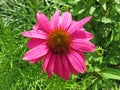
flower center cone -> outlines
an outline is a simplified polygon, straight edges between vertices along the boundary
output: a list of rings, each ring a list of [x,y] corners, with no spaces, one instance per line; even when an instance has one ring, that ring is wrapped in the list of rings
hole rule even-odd
[[[69,51],[71,38],[70,37],[70,36],[67,32],[66,30],[58,28],[59,29],[56,29],[50,32],[50,34],[48,36],[47,43],[51,51],[56,54],[63,54]]]

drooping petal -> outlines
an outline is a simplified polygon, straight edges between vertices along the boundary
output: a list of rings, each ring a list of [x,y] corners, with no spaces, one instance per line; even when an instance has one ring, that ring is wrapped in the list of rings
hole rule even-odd
[[[51,59],[49,61],[47,68],[47,70],[49,78],[51,77],[54,70],[54,65],[56,58],[57,57],[53,54],[52,53]]]
[[[30,60],[27,60],[32,64],[39,62],[44,58],[42,57],[39,58]]]
[[[30,39],[27,43],[27,47],[31,49],[41,44],[45,43],[45,40],[34,38],[30,38]]]
[[[48,51],[48,47],[44,44],[42,44],[32,49],[25,53],[24,57],[22,58],[25,60],[29,60],[36,59],[45,55],[45,53],[46,55]]]
[[[61,57],[62,56],[58,55],[57,54],[55,62],[54,73],[61,77],[62,77],[62,66]]]
[[[84,54],[81,52],[77,52],[73,50],[71,50],[73,56],[76,57],[81,65],[81,67],[83,71],[83,74],[86,70],[86,66]]]
[[[48,52],[44,60],[42,67],[43,73],[46,72],[48,64],[51,58],[51,54],[52,53]]]
[[[78,72],[73,66],[70,62],[71,61],[67,60],[68,65],[70,69],[70,72],[76,75],[78,74]]]
[[[24,32],[21,34],[26,37],[35,38],[42,39],[46,39],[47,35],[44,31],[38,30],[32,30]]]
[[[59,17],[60,13],[60,11],[58,9],[54,14],[50,21],[51,26],[52,30],[58,27],[59,19],[60,15]]]
[[[83,52],[93,52],[95,49],[95,45],[88,41],[89,40],[79,39],[74,39],[73,41],[72,39],[71,46],[72,48],[76,50],[79,50]]]
[[[84,39],[89,40],[93,38],[93,35],[90,33],[86,31],[80,30],[76,31],[75,32],[71,34],[71,37],[74,39]]]
[[[85,67],[86,67],[84,58],[79,55],[76,51],[71,50],[71,51],[68,55],[68,59],[71,65],[71,67],[73,67],[77,72],[84,73],[86,69]]]
[[[68,29],[68,32],[71,34],[77,30],[79,30],[79,28],[82,28],[92,17],[93,16],[89,16],[85,18],[76,23],[71,27]]]
[[[69,67],[67,63],[67,57],[64,55],[62,55],[62,60],[61,58],[62,66],[62,71],[63,69],[62,73],[62,77],[66,80],[68,80],[70,77],[70,71]]]
[[[79,51],[76,52],[84,59],[82,60],[86,60],[86,58],[83,52]]]
[[[51,31],[51,26],[48,19],[45,15],[46,14],[41,13],[43,12],[38,12],[37,15],[37,19],[40,30],[42,30],[48,33],[49,32]]]
[[[69,27],[72,22],[72,17],[70,13],[68,12],[64,12],[61,16],[59,22],[59,26],[65,29],[67,29]]]

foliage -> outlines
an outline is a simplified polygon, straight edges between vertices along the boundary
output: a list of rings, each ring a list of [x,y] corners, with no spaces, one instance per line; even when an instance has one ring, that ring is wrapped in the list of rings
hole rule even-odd
[[[118,0],[0,0],[0,90],[56,90],[110,90],[119,90],[120,88],[120,1]],[[70,80],[66,81],[65,81],[58,77],[54,75],[53,75],[52,79],[47,78],[47,74],[43,75],[41,69],[42,62],[35,64],[30,64],[26,61],[22,61],[21,59],[23,55],[26,51],[27,49],[25,45],[27,40],[23,37],[21,36],[21,32],[28,30],[30,30],[33,24],[35,24],[36,20],[35,18],[36,12],[41,11],[43,12],[50,18],[57,8],[61,10],[61,12],[66,11],[68,11],[72,13],[73,17],[75,20],[79,20],[87,16],[92,15],[93,19],[85,26],[86,30],[94,34],[94,39],[91,41],[96,44],[97,50],[93,53],[86,53],[87,72],[84,74],[80,74],[77,76],[71,75],[71,76]]]

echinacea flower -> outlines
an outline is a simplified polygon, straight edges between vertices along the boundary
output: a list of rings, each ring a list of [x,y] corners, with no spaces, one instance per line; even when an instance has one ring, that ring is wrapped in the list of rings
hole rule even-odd
[[[86,52],[93,52],[95,49],[95,45],[90,42],[89,40],[93,38],[93,35],[90,33],[84,30],[83,26],[93,17],[91,16],[89,16],[77,22],[73,20],[71,14],[68,12],[64,12],[60,17],[60,11],[56,11],[50,21],[48,19],[42,12],[38,12],[36,17],[37,19],[37,23],[34,25],[32,30],[28,31],[22,33],[23,36],[27,37],[31,38],[30,39],[27,44],[27,46],[30,50],[27,52],[25,54],[23,58],[24,60],[28,60],[30,63],[34,63],[44,60],[42,68],[43,72],[47,72],[49,77],[51,77],[53,73],[60,77],[61,77],[65,80],[68,80],[70,76],[70,73],[76,74],[80,73],[84,73],[86,70],[85,57],[83,53]]]

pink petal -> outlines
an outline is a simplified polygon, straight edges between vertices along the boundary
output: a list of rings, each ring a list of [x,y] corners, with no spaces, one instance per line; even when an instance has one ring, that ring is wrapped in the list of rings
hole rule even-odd
[[[85,31],[86,37],[89,39],[87,40],[93,39],[94,36],[89,32]]]
[[[78,51],[76,52],[84,59],[82,60],[86,60],[86,58],[84,54],[82,53],[84,52]]]
[[[79,50],[83,52],[93,52],[95,49],[95,45],[88,41],[83,39],[74,39],[73,41],[72,39],[71,47],[76,50]]]
[[[75,27],[73,26],[76,24],[78,23],[74,20],[72,20],[71,24],[69,28]]]
[[[68,59],[71,65],[71,67],[73,67],[77,72],[84,73],[86,69],[85,61],[84,58],[75,51],[71,50],[71,51],[68,55]]]
[[[50,20],[52,30],[58,27],[59,19],[60,15],[59,17],[60,11],[58,9],[54,14],[52,18],[51,17],[51,22]]]
[[[31,49],[41,44],[45,43],[45,40],[35,38],[32,38],[28,41],[27,46],[27,47]]]
[[[37,19],[39,26],[40,30],[42,30],[46,32],[50,32],[51,30],[51,26],[48,19],[45,15],[46,14],[41,13],[43,12],[38,12],[37,15]]]
[[[84,39],[89,40],[93,38],[93,35],[90,33],[86,31],[80,30],[77,31],[71,34],[71,37],[74,39]]]
[[[33,30],[40,30],[38,23],[34,25],[32,29]]]
[[[73,56],[76,57],[81,65],[82,70],[83,68],[83,74],[86,70],[86,68],[85,57],[83,53],[74,51],[75,50],[71,50]]]
[[[92,17],[93,16],[89,16],[85,18],[76,23],[71,27],[68,29],[68,32],[71,34],[77,30],[79,30],[79,28],[82,28]]]
[[[62,66],[62,71],[63,69],[62,74],[63,79],[68,80],[70,77],[70,71],[69,67],[67,63],[67,57],[63,55],[62,56],[62,60],[61,58]]]
[[[82,27],[77,30],[79,31],[84,31],[86,30]]]
[[[22,33],[23,36],[33,38],[46,39],[47,35],[46,33],[40,30],[30,30],[32,31],[27,31]]]
[[[79,21],[78,24],[81,26],[79,27],[83,27],[92,17],[93,16],[89,16]]]
[[[70,25],[72,22],[72,17],[70,13],[68,12],[64,12],[61,16],[59,22],[60,27],[65,28],[63,29],[67,29]]]
[[[62,66],[61,57],[62,56],[58,55],[57,54],[55,62],[54,73],[61,77],[62,77]]]
[[[45,55],[46,53],[47,55],[48,50],[47,46],[43,44],[40,45],[32,49],[25,53],[25,54],[23,58],[25,60],[29,60],[36,59]]]
[[[47,70],[49,78],[51,77],[54,70],[54,65],[56,58],[56,57],[53,53],[49,61],[47,68]]]
[[[28,61],[32,64],[39,62],[44,58],[42,57],[39,58],[30,60]]]
[[[45,59],[44,60],[42,67],[43,73],[46,72],[48,64],[51,58],[51,54],[52,53],[48,52]]]
[[[73,66],[68,59],[67,62],[71,73],[72,73],[76,75],[78,74],[78,72]]]

